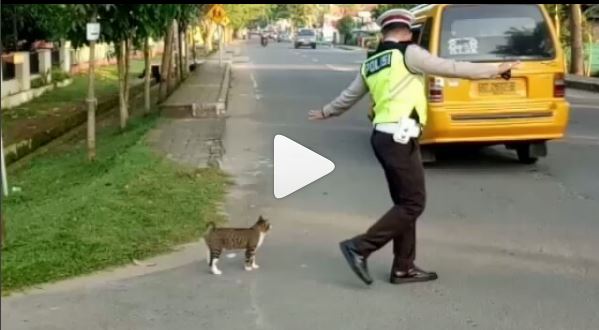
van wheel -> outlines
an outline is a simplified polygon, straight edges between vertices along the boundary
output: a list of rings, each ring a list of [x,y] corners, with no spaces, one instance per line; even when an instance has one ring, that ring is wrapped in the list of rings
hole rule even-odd
[[[316,44],[312,44],[311,47],[312,49],[316,49]]]
[[[517,154],[519,162],[523,164],[528,164],[526,165],[534,164],[538,161],[538,157],[532,156],[531,153],[531,149],[530,147],[527,143],[526,145],[518,146],[516,149]]]

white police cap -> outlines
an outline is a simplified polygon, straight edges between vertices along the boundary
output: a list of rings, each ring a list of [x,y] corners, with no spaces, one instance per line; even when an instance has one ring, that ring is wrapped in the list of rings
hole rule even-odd
[[[395,23],[401,23],[405,24],[410,27],[411,27],[415,19],[414,15],[410,11],[403,9],[392,9],[387,11],[382,14],[376,19],[376,23],[381,27],[381,29],[390,24]]]

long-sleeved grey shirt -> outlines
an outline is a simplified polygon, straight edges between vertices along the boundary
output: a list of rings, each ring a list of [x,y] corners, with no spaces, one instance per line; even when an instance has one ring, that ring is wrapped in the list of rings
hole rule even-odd
[[[499,74],[497,65],[489,64],[464,62],[440,58],[431,54],[426,50],[414,44],[407,47],[405,54],[405,63],[409,70],[416,73],[434,75],[452,78],[482,79],[491,78]],[[323,113],[327,116],[336,116],[341,114],[349,109],[361,99],[364,95],[368,93],[368,88],[359,71],[352,83],[345,89],[331,102],[323,107]]]

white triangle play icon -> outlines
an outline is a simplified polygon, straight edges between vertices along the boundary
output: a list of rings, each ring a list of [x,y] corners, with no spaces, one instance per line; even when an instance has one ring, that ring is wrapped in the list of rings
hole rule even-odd
[[[292,140],[282,135],[276,135],[274,139],[274,196],[278,199],[285,197],[294,192],[325,176],[333,171],[335,167],[333,162]]]

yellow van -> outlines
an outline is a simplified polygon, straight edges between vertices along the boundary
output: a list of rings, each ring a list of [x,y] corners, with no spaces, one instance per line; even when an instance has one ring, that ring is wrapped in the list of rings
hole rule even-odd
[[[474,81],[427,76],[429,107],[428,123],[421,140],[425,150],[432,151],[426,145],[453,143],[480,143],[486,145],[504,144],[507,148],[516,150],[520,162],[530,164],[547,153],[546,141],[564,137],[569,115],[569,105],[565,99],[564,54],[552,22],[543,6],[535,4],[437,4],[418,6],[412,10],[417,22],[414,26],[414,41],[437,56],[463,61],[496,63],[521,60],[522,65],[512,72],[511,80],[498,79]]]

